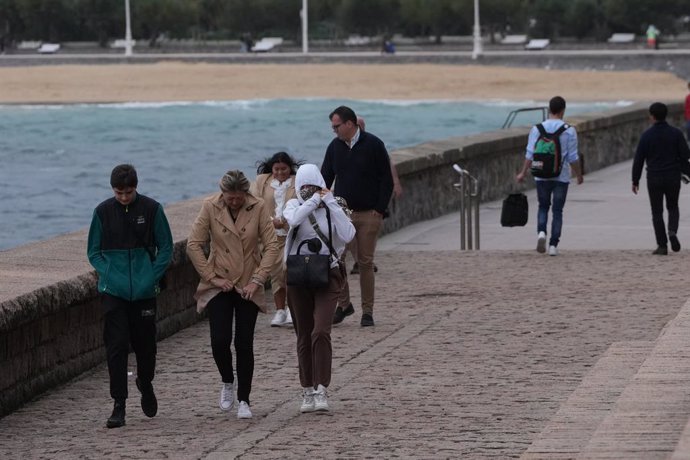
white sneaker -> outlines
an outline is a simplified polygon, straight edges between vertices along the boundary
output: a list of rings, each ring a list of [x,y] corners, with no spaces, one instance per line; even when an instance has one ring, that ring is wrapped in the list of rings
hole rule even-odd
[[[549,253],[548,251],[549,256],[557,256],[558,254],[558,248],[555,246],[549,246]]]
[[[221,410],[226,411],[231,410],[234,404],[235,392],[234,383],[224,383],[221,389],[219,405]]]
[[[303,400],[300,409],[300,413],[314,412],[315,408],[314,389],[311,387],[303,388]]]
[[[545,232],[542,231],[538,233],[538,238],[536,250],[540,253],[545,253],[546,251],[546,236]]]
[[[252,413],[250,409],[250,407],[247,402],[241,401],[240,400],[238,408],[237,417],[239,419],[248,419],[252,418]]]
[[[314,411],[329,411],[329,407],[327,399],[327,395],[326,388],[322,385],[318,384],[317,389],[313,392],[314,404]]]
[[[284,324],[286,325],[290,325],[294,323],[293,322],[290,311],[286,306],[285,310],[286,312],[286,316]]]
[[[275,314],[271,322],[271,326],[274,327],[279,327],[285,324],[287,315],[285,309],[278,309]]]

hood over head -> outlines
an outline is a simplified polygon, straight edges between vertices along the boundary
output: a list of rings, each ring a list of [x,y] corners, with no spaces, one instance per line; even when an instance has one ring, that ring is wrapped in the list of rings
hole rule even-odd
[[[299,193],[304,185],[312,185],[324,189],[327,187],[318,167],[313,164],[302,164],[297,171],[295,179],[295,191],[297,192],[297,196],[300,203],[304,203],[304,200]]]

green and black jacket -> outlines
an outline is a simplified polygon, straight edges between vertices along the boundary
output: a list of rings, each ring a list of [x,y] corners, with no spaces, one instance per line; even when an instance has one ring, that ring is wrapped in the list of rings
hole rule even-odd
[[[98,291],[129,301],[153,298],[160,292],[158,285],[172,257],[173,243],[170,228],[162,207],[158,202],[143,195],[137,194],[134,201],[125,207],[113,197],[99,204],[94,211],[89,233],[87,253],[90,262],[98,274]]]

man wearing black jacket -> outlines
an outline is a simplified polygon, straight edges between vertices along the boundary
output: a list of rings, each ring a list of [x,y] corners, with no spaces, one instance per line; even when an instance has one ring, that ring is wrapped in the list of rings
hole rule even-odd
[[[350,107],[340,106],[329,115],[331,126],[336,136],[327,148],[321,171],[328,188],[335,182],[334,195],[345,198],[352,212],[352,222],[356,229],[357,261],[359,265],[362,308],[361,326],[374,326],[373,314],[375,285],[374,270],[374,256],[378,234],[380,230],[384,213],[390,200],[393,189],[393,181],[388,153],[383,142],[372,134],[359,129],[355,112]],[[350,300],[348,284],[346,280],[334,318],[334,324],[341,322],[345,317],[355,312]]]
[[[679,223],[679,211],[678,202],[681,183],[681,173],[687,169],[690,156],[690,151],[683,134],[680,130],[670,125],[666,121],[668,110],[666,105],[656,101],[649,108],[651,126],[642,134],[637,147],[632,170],[632,193],[637,194],[639,187],[639,182],[644,164],[647,164],[647,185],[651,207],[653,224],[658,248],[652,254],[659,255],[668,255],[667,242],[670,242],[673,252],[678,252],[681,247],[677,235]],[[668,214],[668,238],[663,216],[663,206],[665,197]]]

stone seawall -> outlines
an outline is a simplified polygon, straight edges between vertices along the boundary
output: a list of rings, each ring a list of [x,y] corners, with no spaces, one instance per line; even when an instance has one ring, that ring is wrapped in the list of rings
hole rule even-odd
[[[102,315],[96,291],[96,278],[86,258],[86,230],[0,252],[0,416],[8,413],[50,388],[69,380],[105,360],[102,342]],[[518,188],[513,178],[522,163],[527,127],[517,128],[431,142],[393,152],[392,156],[405,189],[403,197],[391,205],[391,217],[385,221],[384,232],[390,232],[415,222],[436,217],[458,209],[458,195],[451,185],[458,178],[451,165],[456,162],[480,180],[482,201],[492,200]],[[165,207],[176,243],[173,262],[167,274],[168,289],[159,296],[158,323],[158,338],[162,339],[199,320],[192,297],[198,278],[185,253],[185,239],[200,205],[199,198]],[[580,150],[584,155],[586,170],[591,171],[631,158],[640,133],[648,126],[646,104],[637,104],[630,107],[569,119],[579,132]],[[682,121],[682,103],[670,104],[672,123],[679,126]]]

